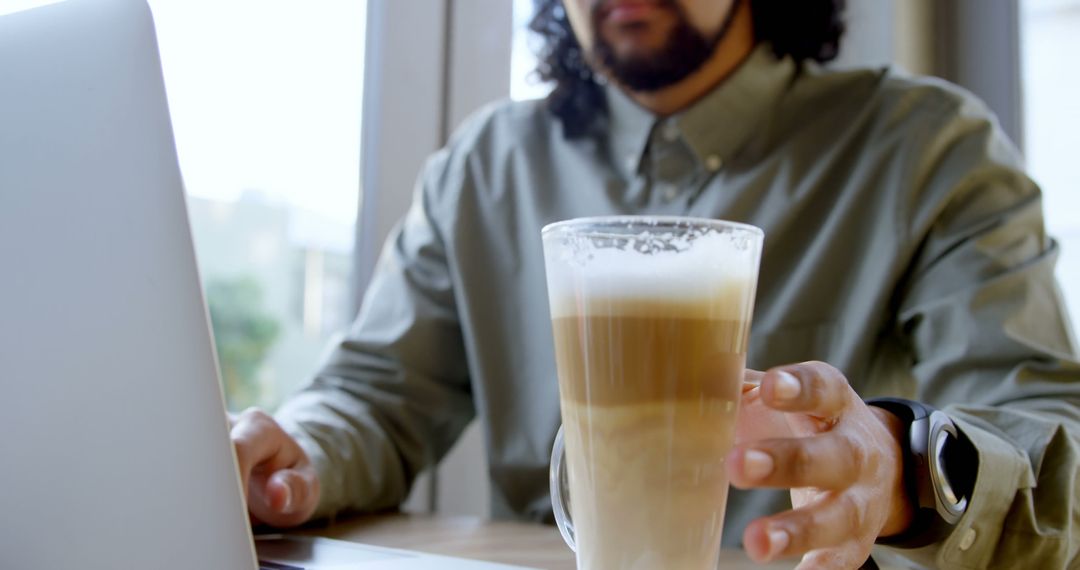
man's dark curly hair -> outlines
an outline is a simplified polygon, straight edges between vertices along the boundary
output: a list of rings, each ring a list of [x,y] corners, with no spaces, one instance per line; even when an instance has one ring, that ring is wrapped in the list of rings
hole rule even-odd
[[[550,111],[563,122],[565,135],[572,138],[587,134],[595,119],[606,111],[603,92],[574,34],[561,0],[535,0],[535,12],[528,28],[542,39],[537,55],[540,61],[536,71],[541,80],[554,83],[554,88],[546,100]],[[790,57],[799,63],[808,60],[826,62],[836,58],[844,28],[843,16],[846,0],[735,0],[750,1],[756,41],[770,43],[777,57]]]

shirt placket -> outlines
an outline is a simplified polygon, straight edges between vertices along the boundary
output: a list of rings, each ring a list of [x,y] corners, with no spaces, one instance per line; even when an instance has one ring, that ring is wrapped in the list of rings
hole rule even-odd
[[[696,194],[701,183],[704,170],[682,135],[677,123],[670,119],[658,123],[652,132],[646,154],[644,172],[647,178],[646,182],[649,188],[649,202],[651,211],[669,215],[682,215],[686,213],[691,199]]]

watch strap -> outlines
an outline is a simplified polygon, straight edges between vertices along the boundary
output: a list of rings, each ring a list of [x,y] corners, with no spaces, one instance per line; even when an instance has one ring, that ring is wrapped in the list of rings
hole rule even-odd
[[[899,441],[903,458],[904,483],[914,509],[912,521],[907,530],[897,535],[877,538],[877,543],[902,548],[917,548],[942,540],[951,532],[966,506],[966,500],[960,508],[945,506],[939,495],[940,481],[935,480],[935,475],[949,480],[970,479],[973,485],[975,472],[965,468],[964,472],[934,473],[942,468],[942,463],[933,455],[939,452],[932,439],[951,436],[950,453],[965,456],[974,455],[973,446],[944,413],[922,403],[898,398],[875,398],[866,400],[867,404],[884,409],[898,417],[904,425],[907,436]],[[948,461],[954,469],[969,462],[965,461]],[[971,485],[964,484],[959,486],[969,497]],[[970,454],[963,449],[965,445],[970,448]],[[937,433],[943,430],[949,435]]]

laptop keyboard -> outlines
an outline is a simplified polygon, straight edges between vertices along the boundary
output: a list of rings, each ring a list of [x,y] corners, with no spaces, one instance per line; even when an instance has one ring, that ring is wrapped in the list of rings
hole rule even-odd
[[[259,570],[305,570],[301,567],[292,565],[270,562],[259,560]]]

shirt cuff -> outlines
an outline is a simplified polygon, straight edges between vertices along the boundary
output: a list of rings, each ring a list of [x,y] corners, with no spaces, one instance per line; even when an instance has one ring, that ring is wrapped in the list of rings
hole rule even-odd
[[[1017,492],[1022,474],[1029,468],[1026,455],[1004,439],[995,434],[976,418],[967,417],[961,412],[950,410],[948,414],[959,430],[967,436],[977,451],[979,460],[977,478],[967,510],[950,535],[939,543],[916,549],[885,547],[903,557],[928,567],[942,568],[975,569],[988,568],[1001,538],[1005,520]]]

